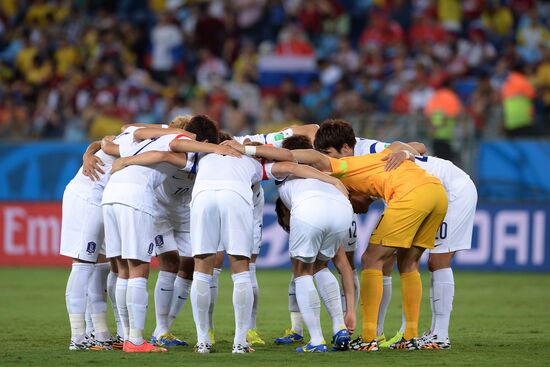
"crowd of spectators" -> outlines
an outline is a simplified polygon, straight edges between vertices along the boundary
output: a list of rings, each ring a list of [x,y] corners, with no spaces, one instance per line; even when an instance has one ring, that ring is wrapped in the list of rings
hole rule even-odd
[[[53,138],[77,141],[114,133],[126,122],[166,122],[178,114],[205,113],[215,118],[222,128],[236,135],[276,128],[289,123],[319,122],[330,116],[348,119],[358,126],[373,113],[390,113],[394,116],[422,113],[437,90],[446,89],[460,97],[461,113],[469,114],[479,134],[483,133],[491,109],[503,105],[503,86],[513,69],[528,81],[534,92],[529,95],[534,112],[532,122],[543,130],[550,124],[550,8],[549,2],[527,0],[226,0],[196,1],[188,0],[0,0],[0,138],[9,139]],[[264,89],[260,82],[259,58],[269,54],[315,58],[316,72],[305,85],[299,85],[290,77],[283,80],[277,88]]]

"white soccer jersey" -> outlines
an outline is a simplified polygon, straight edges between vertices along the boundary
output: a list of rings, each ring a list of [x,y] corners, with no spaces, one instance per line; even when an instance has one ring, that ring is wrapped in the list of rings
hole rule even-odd
[[[275,147],[280,148],[282,147],[282,143],[284,139],[288,137],[293,136],[293,131],[289,128],[280,132],[265,134],[260,134],[240,136],[235,136],[234,139],[240,143],[243,144],[246,139],[250,140],[252,142],[257,142],[263,144],[269,144]]]
[[[248,203],[253,204],[253,196],[251,186],[263,179],[264,175],[263,165],[256,159],[246,156],[236,157],[219,155],[211,153],[200,158],[198,165],[198,169],[192,196],[194,198],[201,192],[207,190],[228,190],[236,192],[244,198]]]
[[[305,179],[291,176],[279,185],[278,188],[279,195],[284,204],[292,211],[292,209],[297,207],[301,202],[307,199],[320,196],[325,197],[329,196],[334,199],[349,203],[348,199],[333,185],[324,182],[316,179]],[[266,165],[266,172],[269,177],[271,167],[270,165]]]
[[[189,204],[191,200],[191,195],[195,181],[198,163],[199,154],[190,151],[187,155],[188,164],[183,168],[168,175],[166,179],[155,190],[155,194],[156,204],[155,208],[157,212],[155,216],[165,217],[172,222],[179,222],[188,221],[189,211]]]
[[[113,174],[104,190],[102,204],[110,204],[117,203],[126,205],[153,215],[155,214],[154,208],[155,198],[154,191],[160,185],[173,173],[179,170],[172,165],[167,163],[162,163],[151,166],[145,166],[135,165],[129,166]],[[157,138],[145,140],[134,147],[133,155],[151,151],[170,151],[169,143],[179,135],[175,134],[169,134]],[[193,165],[188,159],[187,166]]]
[[[471,178],[466,173],[456,166],[450,161],[431,156],[416,156],[415,161],[417,165],[424,169],[429,173],[440,179],[448,194],[450,200],[455,199],[463,185]],[[387,148],[390,144],[369,139],[356,138],[357,143],[354,149],[354,155],[357,156],[380,152]]]
[[[100,179],[97,181],[93,181],[87,176],[83,175],[83,168],[82,165],[74,178],[69,182],[66,188],[74,193],[81,198],[96,205],[100,205],[101,203],[103,191],[109,179],[111,167],[116,157],[107,154],[100,149],[100,150],[94,154],[101,159],[104,164],[101,168],[104,172],[104,175],[99,174]],[[128,127],[125,131],[114,138],[113,142],[119,145],[121,157],[130,155],[131,147],[134,146],[133,132],[140,128],[136,127]]]

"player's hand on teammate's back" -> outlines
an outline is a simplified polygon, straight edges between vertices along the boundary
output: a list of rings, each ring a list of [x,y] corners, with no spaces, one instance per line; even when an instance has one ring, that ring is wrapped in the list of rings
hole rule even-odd
[[[82,171],[84,175],[88,177],[93,181],[100,180],[100,173],[102,176],[105,172],[99,167],[104,165],[103,161],[98,157],[94,155],[90,155],[86,154],[83,158],[83,164]]]
[[[237,157],[241,157],[242,153],[238,150],[228,145],[220,145],[215,149],[214,153],[222,155]]]
[[[399,167],[402,163],[403,162],[408,159],[410,155],[405,151],[401,151],[397,152],[391,153],[385,156],[380,160],[385,161],[386,161],[385,167],[385,171],[390,171]]]
[[[125,158],[118,158],[113,162],[111,170],[111,174],[112,174],[126,167],[125,160]]]
[[[231,147],[236,150],[244,154],[245,146],[236,141],[237,140],[226,140],[219,144],[222,146],[226,146]]]

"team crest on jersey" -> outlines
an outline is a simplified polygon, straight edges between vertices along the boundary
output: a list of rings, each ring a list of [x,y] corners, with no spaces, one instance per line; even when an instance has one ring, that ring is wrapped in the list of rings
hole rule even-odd
[[[91,254],[95,253],[97,246],[95,242],[88,242],[86,250],[87,253]]]
[[[158,247],[162,247],[164,243],[163,239],[163,235],[157,235],[155,238],[155,245]]]
[[[154,246],[155,245],[151,242],[149,246],[148,251],[147,251],[149,255],[152,255]]]

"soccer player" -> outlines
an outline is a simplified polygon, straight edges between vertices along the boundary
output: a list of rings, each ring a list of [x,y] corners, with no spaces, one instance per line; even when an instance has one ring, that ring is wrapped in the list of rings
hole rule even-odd
[[[439,178],[447,191],[449,201],[447,214],[437,233],[434,249],[429,250],[428,267],[430,271],[430,302],[432,310],[432,323],[429,331],[425,333],[420,340],[420,345],[425,348],[438,349],[445,349],[451,346],[448,336],[448,328],[454,295],[454,279],[451,265],[451,261],[456,251],[470,249],[477,198],[477,192],[474,184],[468,175],[449,161],[434,157],[416,155],[415,162],[431,174]],[[389,144],[369,139],[356,138],[352,126],[342,121],[330,121],[320,127],[316,141],[316,147],[334,157],[355,155],[356,156],[380,152]],[[378,335],[382,335],[385,315],[391,299],[391,289],[392,283],[391,272],[395,259],[391,259],[385,267],[383,298],[380,308],[378,324]],[[400,330],[393,338],[380,345],[389,346],[402,337],[404,330],[404,322]],[[420,143],[408,143],[421,152],[425,154],[425,147]],[[411,152],[418,153],[414,148]]]
[[[108,180],[112,163],[115,157],[100,150],[101,142],[94,142],[88,148],[83,157],[84,163],[76,175],[68,184],[63,195],[62,222],[60,254],[74,259],[66,290],[66,301],[71,327],[71,340],[69,350],[98,349],[109,349],[120,346],[113,342],[107,328],[106,313],[103,301],[103,289],[101,277],[92,277],[95,268],[105,266],[96,264],[101,247],[104,241],[104,223],[100,205],[104,188]],[[95,332],[95,341],[85,341],[85,314],[87,303],[87,292],[90,286],[92,290],[89,295],[92,302],[90,312]],[[131,127],[114,139],[114,148],[119,156],[118,144],[122,143],[126,145],[131,143],[131,133],[137,128]]]
[[[154,291],[156,326],[151,339],[151,343],[162,347],[187,346],[186,342],[179,339],[170,332],[170,326],[183,306],[188,297],[188,293],[192,279],[193,261],[190,255],[190,231],[189,227],[190,215],[189,203],[198,159],[198,155],[190,151],[187,155],[188,165],[179,171],[167,176],[166,180],[155,189],[155,223],[155,254],[159,261],[160,269]],[[157,138],[170,133],[170,129],[159,129],[154,127],[141,129],[134,134],[134,139],[139,141],[149,138]],[[178,117],[171,122],[170,126],[177,124],[177,128],[184,128],[193,116],[187,115]],[[139,154],[132,159],[124,159],[125,164],[139,164],[143,159],[143,155]],[[170,152],[155,152],[166,155],[170,159]]]
[[[327,347],[323,337],[320,322],[320,302],[314,282],[333,321],[333,335],[332,342],[337,349],[347,349],[350,338],[345,324],[338,281],[327,267],[328,261],[334,258],[342,240],[346,237],[353,213],[350,201],[333,186],[321,181],[312,179],[300,179],[292,176],[278,177],[281,183],[278,187],[280,198],[277,203],[277,212],[279,221],[290,234],[289,243],[290,254],[293,261],[296,300],[302,317],[310,333],[311,341],[305,346],[297,348],[297,352],[327,352]],[[283,147],[289,149],[312,149],[311,143],[307,137],[298,135],[284,140]],[[325,215],[329,210],[333,214],[329,217]]]
[[[399,145],[392,145],[381,153],[357,157],[332,158],[317,151],[307,150],[292,151],[298,162],[311,164],[322,171],[331,172],[334,176],[339,177],[350,191],[367,196],[381,197],[385,199],[387,206],[371,236],[368,248],[362,256],[362,273],[360,297],[362,302],[363,320],[362,336],[349,344],[354,350],[378,351],[377,330],[378,312],[382,296],[382,268],[387,259],[397,253],[398,268],[401,274],[403,303],[406,319],[406,328],[403,338],[394,345],[398,348],[417,349],[418,323],[422,287],[418,270],[418,262],[425,248],[433,248],[436,231],[443,220],[447,209],[447,195],[440,181],[413,163],[414,157],[410,152],[402,150]],[[409,158],[397,165],[405,157]],[[393,149],[400,150],[392,153]]]
[[[152,167],[142,166],[132,166],[120,171],[116,171],[117,163],[113,168],[113,173],[105,189],[102,200],[108,257],[116,257],[119,269],[119,278],[117,286],[117,303],[123,323],[128,326],[123,349],[126,352],[163,352],[167,349],[157,347],[145,341],[143,335],[148,298],[146,286],[149,273],[149,262],[155,245],[153,216],[154,212],[154,191],[168,176],[187,164],[187,155],[173,153],[173,164],[160,164]],[[198,140],[217,139],[217,129],[214,124],[208,117],[199,115],[193,117],[186,127],[190,131],[196,134]],[[134,155],[149,151],[159,151],[170,152],[176,134],[143,141],[134,147]],[[181,137],[187,141],[175,140],[181,145],[188,146],[187,151],[197,151],[231,153],[231,151],[217,145],[193,141],[185,137]],[[126,292],[124,285],[126,279]]]

